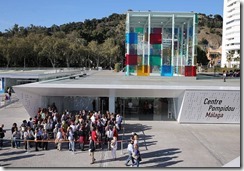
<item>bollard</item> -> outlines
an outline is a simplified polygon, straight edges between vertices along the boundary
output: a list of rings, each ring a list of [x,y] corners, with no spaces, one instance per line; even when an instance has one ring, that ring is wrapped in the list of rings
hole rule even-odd
[[[121,141],[121,153],[123,156],[123,141]]]
[[[26,151],[27,149],[26,153],[29,153],[30,152],[29,149],[30,151],[29,140],[27,140],[27,147]]]
[[[11,146],[12,149],[13,147],[13,140],[12,136],[10,140]]]

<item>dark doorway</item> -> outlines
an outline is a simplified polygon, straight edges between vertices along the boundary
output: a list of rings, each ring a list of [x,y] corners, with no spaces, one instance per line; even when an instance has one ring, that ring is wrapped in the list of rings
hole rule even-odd
[[[99,109],[102,114],[107,113],[105,112],[109,110],[109,98],[107,97],[99,97]]]

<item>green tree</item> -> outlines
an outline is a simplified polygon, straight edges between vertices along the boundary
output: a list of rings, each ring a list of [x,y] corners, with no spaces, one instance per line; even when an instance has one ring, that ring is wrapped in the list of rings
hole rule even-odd
[[[92,61],[96,61],[96,67],[98,68],[100,65],[101,47],[98,43],[97,41],[91,41],[90,43],[89,41],[88,48],[90,50],[90,54]]]
[[[57,64],[57,62],[59,58],[55,53],[54,45],[56,42],[56,38],[47,36],[48,37],[46,37],[42,40],[40,44],[42,48],[42,49],[39,53],[39,55],[46,57],[50,62],[53,68],[55,68]]]
[[[200,63],[203,65],[207,65],[209,61],[207,58],[206,52],[202,50],[198,45],[197,48],[197,63],[201,64]]]
[[[70,59],[71,61],[69,54],[69,41],[68,43],[67,39],[61,39],[57,38],[55,43],[53,47],[54,47],[54,55],[55,55],[57,59],[62,60],[64,60],[66,64],[66,65],[69,69],[70,65]]]
[[[110,68],[115,64],[116,58],[117,53],[118,55],[119,48],[115,43],[114,39],[110,38],[106,39],[104,43],[102,45],[102,49],[101,51],[104,58],[104,61],[102,62],[106,62],[105,61],[109,64],[109,68]]]
[[[12,39],[4,38],[6,37],[0,37],[0,52],[4,58],[5,58],[7,63],[6,67],[8,68],[13,60],[14,60],[15,53],[15,49],[16,49]]]
[[[32,66],[36,66],[41,67],[42,60],[44,59],[44,56],[41,55],[42,48],[43,48],[41,43],[45,36],[44,34],[40,34],[30,33],[27,37],[28,40],[30,45],[32,46],[32,50],[31,55]]]
[[[25,70],[27,62],[28,61],[25,61],[30,59],[30,56],[33,51],[33,47],[27,39],[25,38],[20,37],[15,39],[16,43],[16,58],[18,58],[14,60],[20,61],[15,65],[17,66],[22,63]]]

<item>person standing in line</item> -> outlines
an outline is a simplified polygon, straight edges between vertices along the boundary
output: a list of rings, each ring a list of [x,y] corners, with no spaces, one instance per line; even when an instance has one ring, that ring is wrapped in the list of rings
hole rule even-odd
[[[43,135],[42,133],[42,138],[43,142],[42,147],[43,151],[44,149],[47,150],[48,150],[48,146],[49,134],[48,135],[47,130],[44,130]]]
[[[91,136],[89,136],[89,142],[90,140],[89,145],[89,155],[91,156],[91,160],[92,160],[90,164],[94,164],[94,163],[96,159],[94,158],[95,148],[95,142],[93,141]]]
[[[20,139],[21,135],[19,131],[18,132],[18,127],[15,127],[15,131],[14,129],[13,135],[15,138],[15,148],[20,148]]]
[[[28,132],[26,127],[23,129],[25,129],[23,135],[23,136],[25,147],[26,152],[28,152],[28,149],[30,149],[30,143],[29,142],[30,138],[28,137],[30,137],[29,132]]]
[[[55,140],[58,132],[58,128],[59,129],[57,124],[56,124],[54,129],[53,130],[53,137]]]
[[[13,148],[16,148],[15,143],[16,145],[15,141],[16,143],[15,139],[16,140],[15,134],[14,133],[17,127],[17,124],[15,123],[13,123],[11,130],[12,135],[13,139],[13,140],[12,144],[11,144]]]
[[[58,132],[56,136],[55,142],[57,145],[57,150],[61,151],[62,147],[61,140],[62,142],[62,136],[61,127],[60,129],[59,127]]]
[[[98,138],[96,130],[96,128],[97,127],[93,126],[91,128],[92,132],[91,130],[91,137],[95,144],[95,148],[96,148],[97,138]]]
[[[81,151],[86,151],[84,150],[85,138],[84,132],[81,126],[78,133],[79,137],[79,143]]]
[[[4,124],[2,124],[0,128],[0,151],[2,149],[3,145],[3,138],[5,137],[5,133],[6,131],[2,128],[4,128]]]
[[[112,141],[111,142],[111,152],[113,160],[116,160],[116,156],[117,144],[117,137],[114,136]]]
[[[122,124],[122,120],[123,120],[121,115],[119,114],[117,114],[116,117],[116,123],[118,126],[118,128],[117,128],[119,132],[121,130]]]
[[[116,127],[117,126],[113,126],[113,131],[112,129],[113,133],[113,137],[116,137],[117,141],[118,139],[118,131]]]
[[[34,133],[30,127],[27,127],[28,139],[29,140],[34,140],[35,138]],[[32,148],[33,144],[33,143],[34,142],[28,141],[30,148]]]
[[[131,160],[132,162],[132,166],[134,164],[134,160],[132,156],[134,150],[133,141],[134,140],[130,140],[130,142],[128,144],[127,149],[128,153],[128,157],[125,163],[126,166],[130,166],[128,164]]]
[[[38,129],[35,129],[34,137],[35,143],[35,151],[39,151],[38,147],[40,142],[39,142],[41,138],[40,137],[40,133],[39,135]]]
[[[106,133],[107,137],[108,148],[110,151],[111,147],[110,145],[114,135],[113,134],[112,125],[111,127],[109,124],[108,129]]]
[[[224,69],[223,74],[223,79],[225,83],[226,81],[226,73]]]
[[[73,151],[74,152],[75,151],[74,142],[74,136],[73,132],[72,127],[69,127],[68,129],[68,133],[69,147],[69,151]]]
[[[21,135],[21,139],[24,139],[24,132],[27,131],[27,121],[25,120],[24,119],[20,127],[21,133],[20,131]]]

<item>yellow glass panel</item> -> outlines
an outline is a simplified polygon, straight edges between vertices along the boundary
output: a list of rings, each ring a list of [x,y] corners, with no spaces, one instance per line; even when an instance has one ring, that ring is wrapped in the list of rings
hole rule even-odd
[[[149,73],[150,69],[150,66],[146,65],[142,65],[144,66],[137,66],[137,76],[149,76],[150,72]]]

